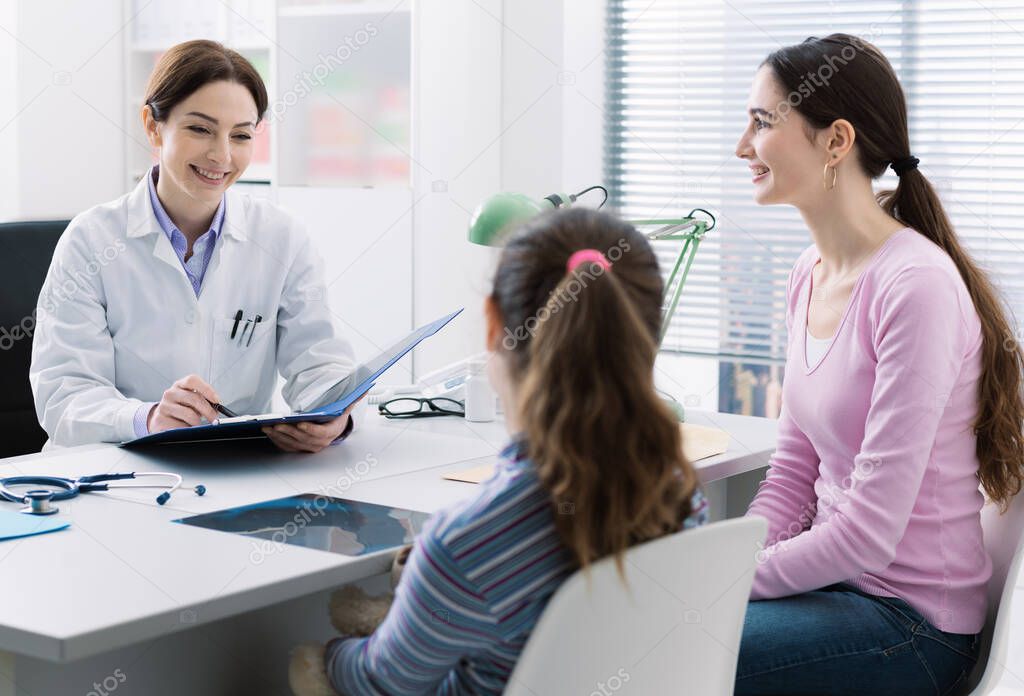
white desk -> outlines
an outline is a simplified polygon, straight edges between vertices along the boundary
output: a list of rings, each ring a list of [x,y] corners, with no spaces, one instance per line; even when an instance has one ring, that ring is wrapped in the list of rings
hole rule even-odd
[[[182,694],[283,693],[288,646],[303,639],[321,639],[331,634],[323,601],[327,591],[341,584],[381,575],[390,565],[390,553],[351,557],[282,544],[268,554],[247,537],[170,523],[180,517],[306,492],[324,492],[341,497],[432,512],[472,493],[474,485],[442,480],[442,472],[475,466],[492,459],[507,440],[502,423],[477,424],[454,419],[391,421],[364,414],[349,441],[315,455],[288,455],[266,447],[228,445],[131,451],[109,446],[89,446],[0,461],[0,474],[36,473],[72,476],[111,471],[174,471],[185,476],[185,484],[163,508],[155,503],[156,489],[84,494],[59,506],[72,527],[61,532],[0,543],[0,598],[0,650],[7,651],[0,668],[0,693],[57,696],[106,692],[117,681],[116,694]],[[724,428],[732,434],[730,452],[697,463],[710,495],[716,481],[764,467],[776,441],[774,420],[693,412],[690,421]],[[209,493],[199,498],[187,487],[204,483]]]

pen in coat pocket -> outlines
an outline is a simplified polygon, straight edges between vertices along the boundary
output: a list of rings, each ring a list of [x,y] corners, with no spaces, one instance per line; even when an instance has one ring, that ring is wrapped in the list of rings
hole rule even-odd
[[[243,313],[243,309],[238,309],[235,315],[232,329],[230,335],[230,339],[234,339],[236,334],[239,322],[241,320]]]
[[[243,345],[245,338],[245,334],[253,320],[250,318],[246,319],[240,334],[238,341],[239,346]]]
[[[248,340],[246,344],[247,348],[251,344],[252,338],[257,326],[262,320],[262,315],[257,314],[254,321],[252,328],[250,332]]]

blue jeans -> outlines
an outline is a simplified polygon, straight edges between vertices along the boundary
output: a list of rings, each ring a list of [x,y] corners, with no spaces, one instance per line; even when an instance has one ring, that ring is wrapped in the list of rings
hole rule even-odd
[[[750,602],[747,608],[737,667],[735,695],[866,694],[881,696],[885,694],[945,696],[961,685],[977,661],[979,636],[949,633],[936,629],[902,599],[871,596],[843,582],[813,591],[784,598]]]

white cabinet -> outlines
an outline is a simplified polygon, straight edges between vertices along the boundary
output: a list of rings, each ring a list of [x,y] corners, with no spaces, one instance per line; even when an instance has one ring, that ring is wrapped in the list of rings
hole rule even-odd
[[[278,182],[283,186],[410,186],[410,134],[411,12],[393,6],[387,10],[378,3],[338,3],[325,6],[300,6],[281,8],[278,19],[276,60],[277,92],[268,117],[275,129]]]

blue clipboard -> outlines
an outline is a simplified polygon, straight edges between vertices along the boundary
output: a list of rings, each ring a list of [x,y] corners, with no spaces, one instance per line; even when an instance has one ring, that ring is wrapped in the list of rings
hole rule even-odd
[[[287,415],[245,416],[235,419],[221,419],[227,421],[168,430],[121,443],[120,447],[129,448],[151,445],[185,443],[250,438],[267,438],[260,429],[265,426],[281,423],[316,422],[326,422],[336,417],[373,387],[377,379],[388,369],[423,340],[436,333],[464,310],[460,309],[419,328],[369,361],[356,367],[351,374],[331,387],[320,400],[319,405],[309,411]]]

